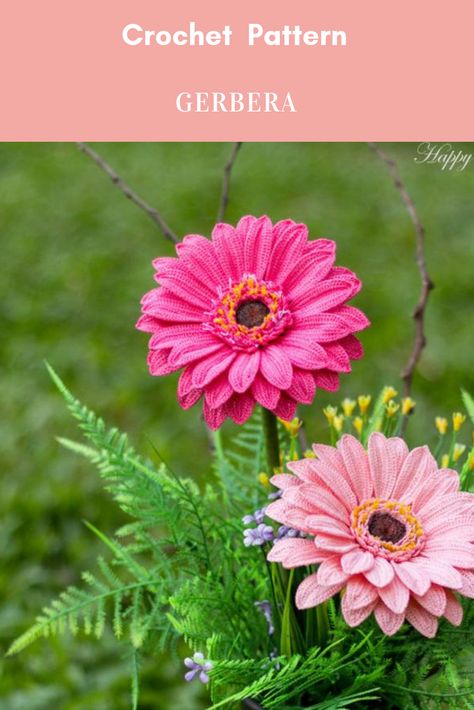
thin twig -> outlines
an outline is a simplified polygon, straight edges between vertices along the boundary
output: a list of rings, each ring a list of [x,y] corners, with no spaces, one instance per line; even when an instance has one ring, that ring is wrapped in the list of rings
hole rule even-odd
[[[222,222],[224,218],[226,209],[229,201],[229,197],[230,181],[233,167],[242,144],[242,142],[234,142],[232,150],[229,159],[224,167],[222,187],[220,203],[217,218],[217,222]]]
[[[369,146],[386,165],[395,185],[408,212],[415,229],[416,239],[416,260],[421,279],[421,290],[418,302],[412,314],[415,324],[415,335],[412,350],[407,363],[401,374],[404,385],[404,396],[410,396],[413,378],[416,367],[427,342],[424,327],[425,312],[430,291],[435,287],[427,271],[425,255],[425,230],[420,220],[413,201],[401,179],[396,162],[385,154],[377,143],[369,143]]]
[[[98,153],[85,143],[77,142],[78,148],[91,159],[105,173],[124,195],[147,214],[161,231],[166,238],[175,244],[179,242],[178,238],[168,225],[157,209],[149,205],[122,180],[112,168]]]

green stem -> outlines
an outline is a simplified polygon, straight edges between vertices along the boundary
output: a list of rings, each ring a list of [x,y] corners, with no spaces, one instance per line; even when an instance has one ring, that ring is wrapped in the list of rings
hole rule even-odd
[[[268,475],[271,476],[276,468],[277,470],[280,465],[280,457],[279,442],[277,418],[272,412],[262,407],[262,419],[265,438],[268,470]]]

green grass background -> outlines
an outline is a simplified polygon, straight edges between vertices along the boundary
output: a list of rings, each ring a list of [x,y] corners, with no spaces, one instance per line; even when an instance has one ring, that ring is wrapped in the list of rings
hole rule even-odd
[[[151,378],[146,371],[146,335],[134,331],[141,295],[153,285],[150,261],[173,250],[146,215],[129,202],[73,144],[4,144],[0,146],[0,315],[0,394],[3,412],[0,422],[0,652],[30,623],[43,604],[69,583],[77,583],[81,570],[92,566],[99,545],[82,523],[85,518],[109,534],[124,520],[101,488],[96,472],[57,445],[55,435],[76,436],[75,429],[45,371],[42,360],[47,358],[75,393],[114,424],[128,431],[134,444],[145,449],[150,436],[177,470],[202,480],[209,474],[206,436],[198,410],[183,412],[175,402],[176,375],[161,379]],[[326,436],[321,407],[346,397],[373,391],[387,383],[399,385],[399,372],[408,355],[414,334],[410,313],[419,295],[419,278],[414,260],[414,229],[386,170],[365,144],[245,144],[234,169],[227,220],[234,223],[243,213],[268,214],[274,221],[288,216],[308,224],[312,236],[327,236],[338,241],[338,263],[356,270],[365,286],[356,303],[368,313],[373,325],[362,337],[367,355],[344,380],[337,396],[321,392],[314,407],[302,409],[310,439]],[[438,166],[414,163],[416,144],[387,144],[384,148],[397,162],[427,231],[427,263],[436,288],[431,297],[426,324],[428,345],[413,385],[418,410],[409,431],[410,441],[434,443],[433,417],[460,407],[459,386],[474,390],[472,323],[474,297],[474,164],[462,172],[443,172]],[[0,707],[4,710],[119,710],[129,708],[127,663],[109,636],[100,645],[89,639],[40,642],[18,657],[0,661]],[[223,165],[230,152],[229,144],[102,144],[96,148],[142,196],[160,209],[178,236],[193,232],[209,235],[217,213]],[[181,666],[164,657],[144,664],[142,708],[192,710],[202,707],[195,684],[184,685]],[[474,145],[455,146],[474,153]]]

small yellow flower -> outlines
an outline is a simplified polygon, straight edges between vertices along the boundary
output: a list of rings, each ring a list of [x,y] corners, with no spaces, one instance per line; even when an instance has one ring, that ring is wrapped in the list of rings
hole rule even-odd
[[[287,432],[288,432],[290,436],[295,437],[297,436],[299,430],[304,423],[296,417],[289,421],[290,422],[279,419],[278,420],[284,427]]]
[[[447,431],[448,427],[448,421],[446,418],[442,417],[436,417],[435,420],[435,424],[438,431],[441,435],[445,435]]]
[[[303,454],[304,458],[315,458],[315,454],[314,453],[311,449],[306,449]]]
[[[362,415],[366,414],[370,405],[372,397],[369,395],[360,395],[357,400],[360,411]]]
[[[359,435],[361,434],[363,427],[363,419],[358,416],[354,418],[353,423],[355,429]]]
[[[390,417],[394,416],[401,406],[392,399],[390,399],[386,405],[386,412],[388,417]]]
[[[455,412],[452,416],[453,424],[454,431],[457,432],[461,429],[462,425],[466,419],[466,415],[463,414],[459,412]]]
[[[457,443],[454,448],[453,453],[453,461],[456,462],[460,459],[466,449],[466,445]]]
[[[383,390],[383,402],[384,404],[388,404],[390,400],[397,396],[398,392],[391,386],[385,386]]]
[[[343,410],[343,412],[346,417],[351,417],[355,408],[356,404],[356,401],[348,398],[346,398],[342,401],[341,405]]]
[[[416,404],[416,402],[410,397],[406,397],[402,399],[402,414],[406,416],[412,414],[415,408]]]
[[[345,415],[338,415],[334,416],[332,424],[338,433],[342,432],[345,417],[343,416]]]
[[[323,412],[329,424],[332,425],[333,423],[334,418],[337,414],[337,408],[329,405],[324,409],[323,408]]]
[[[447,468],[449,465],[449,455],[444,453],[441,459],[441,467],[443,468]]]
[[[258,478],[259,483],[266,488],[269,489],[271,488],[270,480],[268,474],[264,472],[260,472],[262,473],[259,473],[257,478]]]

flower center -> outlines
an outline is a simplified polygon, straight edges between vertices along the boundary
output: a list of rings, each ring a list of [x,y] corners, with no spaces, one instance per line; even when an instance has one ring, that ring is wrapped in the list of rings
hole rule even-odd
[[[236,312],[236,320],[238,324],[246,326],[248,328],[254,328],[262,325],[269,310],[264,302],[257,300],[247,301],[239,305]]]
[[[383,540],[393,543],[400,541],[406,533],[406,525],[388,513],[375,512],[369,519],[368,528],[370,534]]]
[[[236,350],[253,351],[278,337],[292,323],[292,317],[286,306],[284,296],[272,282],[260,280],[253,275],[246,274],[239,282],[231,282],[226,290],[219,289],[217,298],[213,303],[213,307],[208,314],[209,320],[204,324],[204,328],[211,331],[230,344],[232,348]]]
[[[412,513],[411,506],[392,500],[370,499],[365,501],[351,512],[351,530],[358,543],[364,548],[379,556],[400,561],[408,559],[419,553],[424,545],[424,532],[418,520]]]

